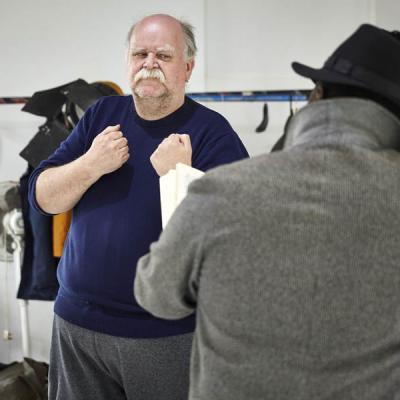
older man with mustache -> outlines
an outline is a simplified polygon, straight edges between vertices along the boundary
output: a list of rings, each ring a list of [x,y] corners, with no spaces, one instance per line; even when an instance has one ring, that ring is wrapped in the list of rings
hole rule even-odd
[[[161,229],[161,219],[158,178],[180,162],[204,170],[247,157],[247,152],[237,135],[222,116],[185,97],[185,85],[192,73],[196,48],[192,26],[167,15],[150,15],[131,27],[128,37],[127,68],[132,96],[118,96],[103,98],[89,109],[69,137],[51,157],[42,162],[32,175],[30,183],[30,200],[35,209],[53,215],[73,208],[73,220],[58,271],[60,290],[56,300],[49,375],[49,396],[51,400],[76,399],[136,399],[178,400],[187,398],[190,354],[194,321],[193,316],[172,322],[154,317],[136,303],[132,291],[137,260],[148,252],[150,244],[158,239]]]

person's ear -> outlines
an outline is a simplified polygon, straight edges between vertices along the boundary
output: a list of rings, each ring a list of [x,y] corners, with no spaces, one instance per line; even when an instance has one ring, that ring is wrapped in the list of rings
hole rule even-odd
[[[195,63],[194,57],[186,62],[186,82],[188,82],[191,76]]]
[[[310,94],[308,101],[309,103],[320,100],[324,98],[324,90],[322,84],[319,82],[317,82],[314,88]]]

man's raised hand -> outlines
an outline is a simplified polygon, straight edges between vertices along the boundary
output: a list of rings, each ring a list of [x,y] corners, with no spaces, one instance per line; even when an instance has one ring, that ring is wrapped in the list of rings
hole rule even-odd
[[[111,173],[121,167],[129,158],[129,151],[128,142],[120,130],[120,124],[113,126],[109,126],[106,128],[99,134],[95,137],[90,148],[83,157],[85,161],[90,167],[94,174],[98,175],[99,177],[105,174]]]
[[[151,163],[159,176],[165,175],[170,169],[174,169],[177,163],[181,162],[187,165],[191,166],[192,162],[192,150],[190,136],[186,134],[171,134],[160,143],[160,144],[150,157]]]

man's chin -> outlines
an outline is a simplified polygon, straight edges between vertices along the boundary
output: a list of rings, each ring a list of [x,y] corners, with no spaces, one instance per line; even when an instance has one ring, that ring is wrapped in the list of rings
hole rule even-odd
[[[166,91],[160,91],[148,90],[140,88],[138,88],[134,90],[134,95],[139,98],[142,99],[161,99],[167,97],[167,95]]]

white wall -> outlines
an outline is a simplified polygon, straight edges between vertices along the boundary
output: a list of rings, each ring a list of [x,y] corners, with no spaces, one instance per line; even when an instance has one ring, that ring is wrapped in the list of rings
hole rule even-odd
[[[371,21],[392,30],[400,20],[400,3],[395,0],[301,0],[220,0],[216,1],[154,0],[141,1],[125,0],[71,0],[67,2],[59,0],[15,0],[0,0],[0,96],[29,96],[35,91],[50,88],[81,77],[90,82],[97,80],[111,80],[117,83],[127,92],[124,65],[124,44],[126,33],[133,21],[149,13],[162,12],[185,18],[196,27],[199,52],[196,68],[188,90],[193,91],[269,90],[273,89],[312,88],[310,83],[291,72],[290,63],[295,60],[317,67],[321,66],[334,48],[363,22]],[[280,133],[289,111],[288,103],[270,103],[270,124],[266,132],[259,134],[253,133],[262,116],[262,103],[206,103],[225,115],[239,133],[252,155],[268,151]],[[20,105],[0,105],[0,180],[18,180],[27,164],[17,155],[34,134],[44,119],[20,112]],[[0,339],[0,362],[6,363],[21,358],[18,308],[15,300],[14,267],[0,263],[0,333],[9,326],[14,334],[14,340],[7,342]],[[40,360],[48,360],[52,311],[52,302],[30,301],[33,357]]]
[[[210,91],[249,90],[309,89],[313,86],[310,81],[294,74],[290,66],[292,61],[299,61],[311,66],[320,67],[334,49],[342,41],[362,23],[370,20],[371,13],[375,10],[374,1],[366,0],[278,0],[274,1],[258,0],[241,1],[237,0],[206,1],[205,38],[207,46],[206,59],[206,89]],[[282,127],[289,113],[289,104],[285,103],[269,103],[270,123],[266,132],[256,135],[254,129],[262,119],[262,104],[242,103],[228,105],[220,103],[211,105],[215,109],[225,114],[239,132],[251,154],[255,155],[268,151],[276,141],[281,133]]]
[[[371,0],[338,0],[332,1],[300,0],[284,0],[276,1],[252,0],[244,2],[236,0],[207,1],[206,16],[206,33],[207,47],[206,60],[207,90],[255,90],[261,87],[271,89],[282,89],[303,87],[307,84],[303,79],[293,74],[289,65],[295,60],[319,66],[334,48],[363,22],[367,22],[370,14]]]
[[[397,0],[376,0],[375,16],[375,22],[377,25],[389,30],[396,30],[400,31],[400,25],[399,21],[400,11],[400,2]]]

